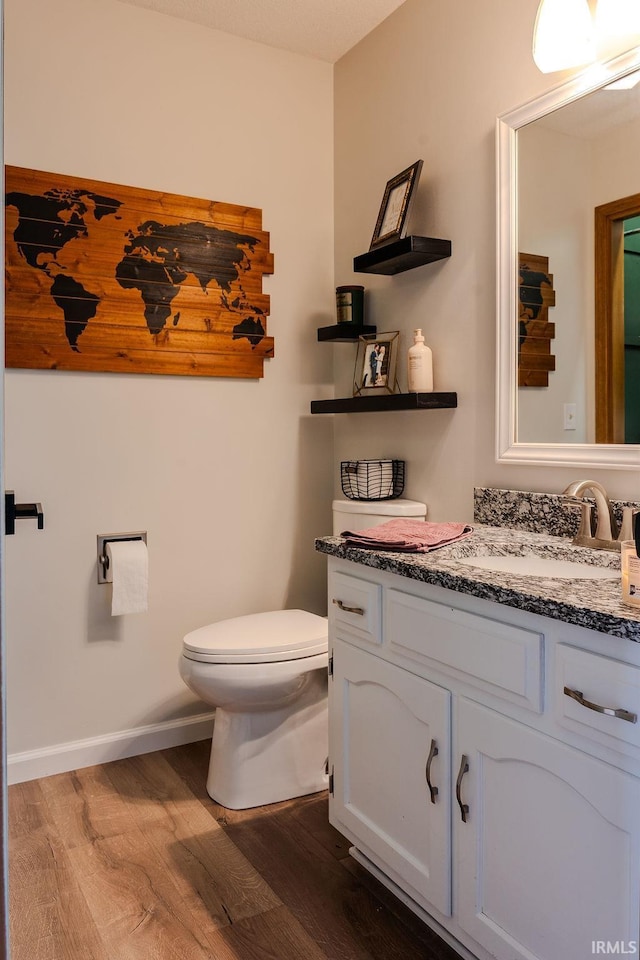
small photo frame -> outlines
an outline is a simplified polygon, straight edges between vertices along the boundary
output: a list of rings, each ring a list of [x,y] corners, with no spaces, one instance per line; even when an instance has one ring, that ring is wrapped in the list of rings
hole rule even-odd
[[[370,249],[402,238],[405,233],[407,218],[421,172],[423,161],[419,160],[387,182],[376,224],[371,242]]]
[[[372,334],[359,337],[354,374],[353,396],[375,395],[398,392],[398,385],[396,375],[397,357],[398,331]]]

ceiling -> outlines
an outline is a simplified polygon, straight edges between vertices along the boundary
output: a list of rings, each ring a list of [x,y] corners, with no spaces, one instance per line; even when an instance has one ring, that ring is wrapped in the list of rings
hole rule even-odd
[[[271,46],[329,62],[335,62],[402,4],[405,0],[119,0],[126,3],[172,16]]]
[[[630,89],[611,89],[605,86],[561,107],[536,121],[536,126],[552,129],[564,134],[588,140],[604,136],[627,123],[636,122],[640,114],[640,84]]]

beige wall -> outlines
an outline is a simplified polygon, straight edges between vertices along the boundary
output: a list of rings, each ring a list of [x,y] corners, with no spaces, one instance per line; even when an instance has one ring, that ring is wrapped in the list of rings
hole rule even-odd
[[[459,407],[454,411],[372,414],[335,418],[335,459],[388,455],[407,459],[407,496],[428,501],[432,518],[441,519],[471,518],[473,484],[558,492],[576,475],[574,469],[499,465],[494,459],[495,350],[495,118],[560,83],[564,75],[542,76],[531,60],[531,40],[538,0],[499,0],[430,2],[409,0],[337,64],[335,76],[336,283],[353,283],[352,257],[368,249],[384,185],[390,177],[419,158],[425,161],[413,219],[413,232],[452,240],[452,258],[393,277],[358,275],[368,290],[369,318],[381,330],[400,330],[404,338],[403,362],[413,327],[421,327],[433,351],[435,388],[458,391]],[[592,471],[616,496],[640,495],[638,472]],[[353,350],[342,344],[334,347],[337,391],[348,396],[353,370]]]
[[[46,515],[45,531],[24,522],[6,547],[9,752],[30,751],[195,714],[204,709],[185,688],[176,670],[182,635],[211,620],[267,609],[298,606],[324,613],[325,562],[313,552],[313,537],[329,531],[332,472],[330,419],[308,416],[310,399],[331,393],[330,354],[316,345],[316,327],[333,319],[333,218],[332,67],[110,0],[10,0],[6,3],[5,162],[99,180],[260,207],[275,257],[275,274],[263,284],[271,299],[270,333],[275,337],[275,359],[266,362],[264,380],[236,380],[23,371],[6,372],[6,483],[23,500],[42,500]],[[109,587],[96,584],[96,533],[147,529],[150,561],[150,613],[111,619]]]

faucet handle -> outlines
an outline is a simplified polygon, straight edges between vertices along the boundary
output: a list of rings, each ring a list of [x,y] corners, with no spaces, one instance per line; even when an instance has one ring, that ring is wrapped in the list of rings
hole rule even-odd
[[[619,535],[617,539],[621,542],[625,540],[634,540],[634,518],[640,511],[636,508],[629,506],[623,507],[623,516]]]
[[[584,544],[593,539],[596,525],[595,518],[594,505],[578,497],[569,495],[565,495],[565,503],[562,505],[567,509],[573,512],[580,510],[580,519],[579,526],[573,541],[575,544],[579,543]]]
[[[580,524],[574,542],[578,542],[578,538],[589,539],[594,537],[595,526],[594,509],[593,504],[582,501],[581,508]]]

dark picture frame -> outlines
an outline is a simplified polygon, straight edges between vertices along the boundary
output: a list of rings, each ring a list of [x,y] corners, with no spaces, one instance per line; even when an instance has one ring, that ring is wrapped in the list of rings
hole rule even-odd
[[[370,246],[371,249],[402,238],[405,232],[408,215],[413,200],[423,164],[423,160],[419,160],[387,182]]]
[[[399,331],[388,332],[359,336],[354,373],[353,396],[378,395],[398,392],[397,371],[397,352]]]

